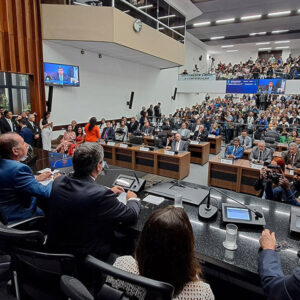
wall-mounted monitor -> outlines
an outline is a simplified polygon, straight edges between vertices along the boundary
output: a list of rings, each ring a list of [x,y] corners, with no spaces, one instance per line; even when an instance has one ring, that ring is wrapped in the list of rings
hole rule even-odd
[[[286,81],[285,79],[261,79],[259,80],[258,93],[271,94],[284,94],[285,91]]]
[[[45,83],[46,85],[61,86],[73,86],[78,87],[80,86],[79,73],[79,66],[68,65],[53,63],[44,62],[44,73]]]
[[[258,80],[254,80],[250,79],[248,80],[227,80],[226,85],[226,93],[230,93],[235,94],[235,93],[248,94],[253,94],[257,93],[258,85]]]

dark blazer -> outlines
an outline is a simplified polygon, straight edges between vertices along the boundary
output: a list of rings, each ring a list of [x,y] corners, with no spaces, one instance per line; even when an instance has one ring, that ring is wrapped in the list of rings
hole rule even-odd
[[[284,160],[286,165],[290,164],[291,159],[291,155],[290,151],[285,151],[283,152],[282,153],[282,157]],[[294,165],[293,166],[297,168],[300,168],[300,154],[299,150],[296,154],[294,161]]]
[[[300,267],[295,268],[295,269],[291,275],[284,276],[281,266],[279,254],[272,250],[264,250],[259,253],[258,269],[261,280],[262,286],[264,290],[265,294],[269,299],[276,300],[284,300],[299,299],[300,289]]]
[[[149,126],[148,130],[144,125],[141,130],[141,132],[146,134],[149,135],[153,135],[154,129],[153,127]]]
[[[33,137],[33,138],[32,146],[37,147],[41,147],[42,145],[41,134],[41,130],[39,126],[36,122],[33,122],[33,126],[28,120],[26,126],[30,129],[31,129]],[[34,136],[37,134],[39,134],[39,138],[37,139],[34,138]]]
[[[106,141],[107,140],[113,140],[115,136],[115,133],[112,127],[105,127],[103,130],[101,137],[102,140],[106,134]],[[107,132],[107,136],[106,133],[106,131]]]
[[[9,124],[5,118],[4,117],[0,119],[0,130],[2,134],[4,133],[11,132],[11,128]],[[18,131],[17,124],[12,119],[13,131],[13,132],[17,132]]]
[[[199,131],[194,132],[193,140],[199,140],[200,138],[200,141],[207,141],[208,135],[208,131],[204,129],[199,136]]]
[[[181,140],[180,143],[179,147],[179,151],[188,151],[188,149],[189,143],[185,141]],[[176,140],[174,140],[171,145],[171,151],[176,151]]]
[[[23,138],[26,143],[30,145],[34,144],[33,143],[33,139],[32,130],[27,127],[23,127],[20,132],[20,134]]]
[[[128,130],[129,133],[133,133],[138,130],[139,124],[136,120],[134,123],[129,123],[127,124]]]
[[[120,222],[127,224],[136,222],[140,211],[140,205],[139,201],[131,200],[125,205],[119,201],[111,190],[98,184],[91,177],[83,178],[77,178],[66,176],[61,176],[55,180],[53,186],[49,203],[49,215],[48,219],[49,229],[47,245],[50,251],[54,251],[57,253],[71,253],[78,256],[83,256],[90,254],[104,259],[110,251],[115,225]]]
[[[17,161],[6,159],[0,159],[0,210],[7,220],[8,222],[21,220],[43,214],[41,210],[37,206],[36,201],[36,197],[49,198],[52,186],[52,181],[46,186],[39,183],[35,178],[30,168],[26,165]]]

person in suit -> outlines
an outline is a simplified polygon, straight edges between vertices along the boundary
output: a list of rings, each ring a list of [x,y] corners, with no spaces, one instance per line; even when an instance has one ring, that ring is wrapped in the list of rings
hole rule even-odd
[[[162,125],[162,130],[165,131],[171,131],[173,127],[171,125],[169,120],[166,120],[164,125]]]
[[[130,123],[127,125],[128,129],[128,135],[130,135],[134,133],[134,132],[138,130],[139,124],[134,116],[133,118],[132,116]]]
[[[288,151],[286,151],[282,152],[282,157],[288,169],[296,168],[300,168],[300,155],[298,145],[295,143],[291,143],[290,142]]]
[[[115,134],[115,133],[112,127],[111,126],[111,122],[107,121],[106,123],[106,127],[103,130],[101,137],[101,139],[104,139],[105,141],[110,140],[114,140]]]
[[[175,136],[175,141],[174,139],[171,145],[171,151],[175,152],[175,151],[179,152],[180,151],[188,151],[188,142],[184,141],[181,139],[181,135],[178,133],[176,133]]]
[[[248,130],[243,130],[241,134],[238,138],[240,142],[240,144],[244,149],[248,149],[252,147],[252,141],[251,137],[248,136],[247,131]]]
[[[0,206],[1,212],[6,220],[9,222],[18,221],[39,215],[43,215],[42,210],[37,205],[37,197],[44,198],[49,198],[52,186],[52,182],[45,186],[38,182],[49,179],[52,176],[51,172],[45,172],[35,177],[30,167],[20,162],[27,154],[28,147],[23,138],[18,133],[5,133],[0,136]]]
[[[27,122],[27,124],[26,124],[29,129],[31,129],[32,133],[32,146],[34,147],[41,148],[42,146],[41,134],[41,130],[37,123],[35,121],[35,115],[33,114],[29,114]]]
[[[152,121],[153,117],[153,105],[149,105],[151,106],[147,109],[148,117],[149,121]]]
[[[199,130],[201,123],[200,119],[197,120],[197,121],[191,124],[191,131],[193,132],[197,132]]]
[[[0,119],[0,129],[2,134],[9,132],[17,132],[17,127],[16,123],[12,120],[12,112],[5,110],[3,114],[3,118]]]
[[[28,145],[32,145],[33,141],[32,130],[27,127],[27,123],[24,119],[20,119],[19,121],[19,125],[21,128],[19,135],[20,133],[20,135]]]
[[[154,108],[154,115],[156,119],[157,124],[159,121],[160,123],[161,115],[161,103],[158,103]]]
[[[241,159],[243,157],[244,149],[244,148],[240,146],[240,142],[238,138],[234,138],[233,142],[234,144],[230,146],[228,146],[226,150],[225,155],[226,158]]]
[[[126,195],[126,205],[120,202],[116,197],[124,191],[122,187],[116,186],[110,189],[101,185],[96,182],[97,177],[102,171],[104,156],[103,147],[97,143],[92,143],[79,146],[75,151],[73,158],[73,163],[74,173],[70,176],[62,176],[54,182],[49,202],[48,229],[48,235],[47,246],[49,250],[58,253],[70,253],[80,257],[85,257],[88,253],[97,257],[97,258],[105,260],[110,253],[114,235],[113,232],[117,224],[121,222],[124,225],[136,223],[140,210],[140,203],[135,193],[128,191]]]
[[[183,122],[180,129],[179,128],[178,132],[181,136],[181,137],[185,139],[189,139],[190,137],[190,130],[186,128],[186,124],[187,123]]]
[[[207,141],[208,136],[208,132],[204,127],[204,125],[200,125],[199,130],[195,132],[193,137],[192,139],[196,141]]]
[[[150,126],[149,122],[147,122],[149,121],[145,122],[144,126],[142,127],[141,132],[145,135],[153,135],[154,129],[154,128]]]
[[[254,147],[250,155],[250,161],[254,163],[258,163],[262,164],[266,162],[266,163],[270,163],[272,160],[272,151],[268,148],[266,148],[265,143],[264,141],[259,141],[258,145]]]
[[[276,239],[274,231],[271,233],[269,229],[265,229],[262,233],[259,241],[262,249],[259,253],[258,266],[258,270],[261,281],[265,294],[269,299],[278,300],[283,300],[298,299],[300,292],[300,268],[296,267],[292,274],[284,276],[281,266],[279,254],[275,251],[276,245]]]

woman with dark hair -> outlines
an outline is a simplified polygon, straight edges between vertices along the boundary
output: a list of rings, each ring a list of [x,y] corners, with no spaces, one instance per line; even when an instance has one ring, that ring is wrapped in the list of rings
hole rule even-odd
[[[97,125],[97,120],[95,117],[91,117],[93,118],[90,118],[89,122],[85,127],[85,134],[86,132],[85,142],[97,142],[100,138],[100,131]]]
[[[69,153],[67,154],[72,155],[73,155],[76,148],[80,145],[85,142],[85,136],[86,136],[83,131],[82,127],[78,127],[77,134],[77,136],[74,144],[71,145],[69,149]]]
[[[194,248],[194,237],[191,224],[187,215],[182,208],[176,208],[171,205],[165,208],[156,210],[150,217],[145,224],[138,242],[135,253],[135,258],[128,256],[119,257],[115,262],[114,266],[126,271],[137,274],[156,280],[165,282],[174,285],[174,299],[187,300],[191,299],[196,300],[213,300],[214,296],[209,285],[201,280],[201,270],[195,257]],[[115,288],[125,289],[128,295],[135,295],[139,299],[143,299],[144,295],[144,290],[130,286],[121,281],[116,281],[111,278],[108,279]]]
[[[41,120],[40,121],[40,125],[42,140],[43,149],[49,151],[51,151],[51,138],[53,126],[53,122],[50,121],[50,112],[45,112]]]

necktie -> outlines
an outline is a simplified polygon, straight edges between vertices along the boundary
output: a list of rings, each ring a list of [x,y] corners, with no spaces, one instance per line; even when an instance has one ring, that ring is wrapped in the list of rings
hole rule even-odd
[[[233,155],[235,155],[236,149],[236,147],[234,147]]]
[[[291,161],[290,162],[293,167],[294,161],[295,156],[294,158],[295,154],[294,153],[291,157]]]
[[[243,142],[242,145],[245,145],[245,138],[243,138]]]
[[[105,132],[104,137],[104,139],[106,139],[108,134],[108,128]]]
[[[177,142],[176,149],[176,151],[179,151],[179,148],[180,142]]]
[[[262,160],[261,159],[262,153],[262,151],[259,151],[258,161]]]

